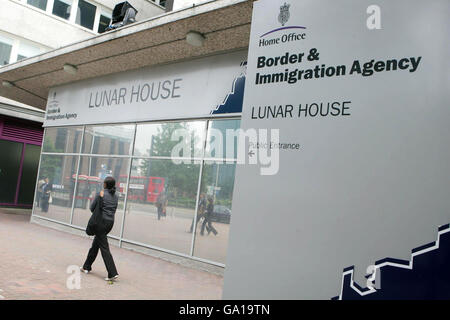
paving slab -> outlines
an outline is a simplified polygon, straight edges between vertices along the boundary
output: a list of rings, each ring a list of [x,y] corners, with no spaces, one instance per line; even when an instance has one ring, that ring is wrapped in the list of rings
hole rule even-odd
[[[222,299],[223,276],[181,265],[115,246],[110,246],[120,276],[119,280],[111,284],[105,281],[106,271],[100,252],[94,264],[92,273],[78,275],[75,269],[83,263],[91,244],[91,239],[30,223],[31,210],[24,210],[0,208],[0,300],[7,299],[83,299],[158,299],[162,300],[171,299],[177,300],[182,299]]]

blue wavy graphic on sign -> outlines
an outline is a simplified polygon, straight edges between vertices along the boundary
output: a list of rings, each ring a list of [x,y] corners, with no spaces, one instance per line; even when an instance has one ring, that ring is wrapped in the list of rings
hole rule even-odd
[[[242,112],[242,107],[244,94],[245,82],[245,75],[241,75],[233,81],[232,89],[225,99],[223,103],[218,106],[215,110],[211,111],[211,114],[237,113]]]
[[[341,294],[331,299],[338,300],[412,300],[423,299],[432,300],[450,299],[450,224],[439,227],[439,229],[437,241],[425,245],[412,250],[411,260],[407,261],[398,259],[386,258],[375,263],[375,267],[379,273],[379,277],[380,281],[378,290],[372,287],[363,288],[353,281],[354,266],[344,269],[343,274]]]

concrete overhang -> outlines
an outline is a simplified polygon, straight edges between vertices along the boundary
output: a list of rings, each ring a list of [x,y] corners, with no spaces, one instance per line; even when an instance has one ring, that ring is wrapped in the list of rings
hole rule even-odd
[[[44,119],[45,112],[43,110],[32,107],[0,96],[0,115],[4,115],[17,118],[22,119],[43,123]]]
[[[7,80],[15,85],[11,87],[0,86],[0,95],[19,102],[45,110],[48,96],[49,88],[60,85],[113,73],[122,72],[148,66],[164,64],[248,48],[252,10],[254,0],[216,0],[185,9],[175,11],[132,24],[55,50],[8,65],[0,67],[0,83]],[[202,33],[206,39],[202,47],[195,47],[188,44],[185,39],[188,32],[193,30]],[[76,66],[78,70],[75,75],[67,73],[63,69],[64,64],[70,64]]]

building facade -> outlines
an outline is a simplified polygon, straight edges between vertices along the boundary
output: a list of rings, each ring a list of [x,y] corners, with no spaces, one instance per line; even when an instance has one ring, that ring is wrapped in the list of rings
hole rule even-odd
[[[90,215],[89,206],[96,193],[101,189],[103,179],[107,176],[115,177],[120,200],[114,228],[109,235],[113,244],[158,255],[162,254],[186,261],[204,263],[221,273],[226,261],[229,228],[232,215],[232,204],[238,143],[236,133],[240,126],[245,75],[251,2],[243,0],[221,0],[208,2],[145,20],[27,59],[2,67],[0,94],[46,110],[45,131],[31,221],[83,233]],[[52,198],[47,207],[42,205],[39,185],[46,177],[50,181]],[[21,74],[17,80],[5,75],[23,64],[41,70]],[[198,48],[187,41],[185,36],[193,30],[202,37],[204,43]],[[202,216],[206,208],[205,200],[212,202],[210,225]],[[167,205],[163,213],[158,211],[156,205],[161,194],[165,194]],[[25,83],[45,84],[46,90],[29,89]],[[76,68],[75,74],[66,73],[63,67],[66,62]],[[183,148],[178,145],[184,141],[190,141]],[[175,135],[185,132],[184,138]],[[165,2],[169,9],[173,3]],[[43,69],[51,66],[52,71]]]
[[[0,18],[0,66],[16,62],[45,52],[54,49],[103,33],[110,22],[113,8],[120,1],[108,0],[89,1],[85,0],[6,0],[1,3]],[[140,21],[166,12],[163,1],[131,0],[130,2],[138,11],[136,19]]]
[[[33,218],[65,225],[75,229],[84,230],[91,215],[89,207],[95,196],[102,189],[104,177],[111,176],[115,178],[120,201],[115,219],[115,224],[110,236],[124,245],[135,245],[182,256],[220,266],[225,266],[237,157],[238,135],[244,87],[246,50],[191,61],[121,73],[53,88],[48,102],[45,135],[40,163],[39,180],[49,179],[52,186],[52,203],[47,207],[39,206],[39,189],[36,189]],[[162,215],[157,208],[158,201],[164,195],[168,202]],[[213,206],[210,223],[203,216],[210,201]],[[199,99],[198,93],[204,90],[204,97]]]
[[[0,18],[0,67],[18,62],[96,35],[103,33],[110,22],[113,8],[119,1],[111,0],[92,1],[80,0],[6,0],[1,3]],[[42,124],[43,118],[43,111],[0,97],[1,108],[0,113],[0,138],[2,145],[2,150],[8,150],[0,156],[1,178],[0,206],[13,206],[32,207],[33,191],[36,177],[43,132]],[[137,19],[145,19],[165,12],[164,2],[141,0],[131,0],[132,4],[138,9]],[[29,120],[30,112],[36,114],[33,119]],[[9,115],[13,111],[13,116]]]

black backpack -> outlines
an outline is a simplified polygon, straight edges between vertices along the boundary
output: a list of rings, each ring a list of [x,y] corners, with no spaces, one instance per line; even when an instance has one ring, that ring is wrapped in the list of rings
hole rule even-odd
[[[95,235],[97,230],[101,223],[103,207],[103,198],[98,195],[98,199],[97,204],[92,215],[91,216],[88,222],[86,229],[86,234],[90,236],[91,236]]]

